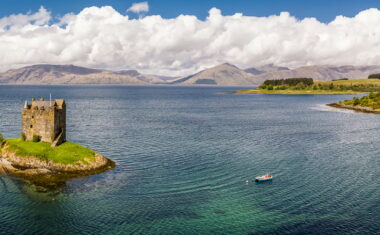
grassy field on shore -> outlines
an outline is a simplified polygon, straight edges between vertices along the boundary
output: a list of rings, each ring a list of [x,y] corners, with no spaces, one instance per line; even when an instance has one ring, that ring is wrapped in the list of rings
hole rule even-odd
[[[252,89],[250,90],[240,90],[233,92],[236,94],[265,94],[294,95],[342,95],[357,94],[362,93],[364,92],[346,91],[335,91],[329,90],[331,91],[319,90],[274,90],[256,89]]]
[[[278,86],[275,82],[275,85],[270,84],[273,80],[269,80],[265,82],[256,89],[246,90],[241,90],[235,91],[235,94],[276,94],[299,95],[336,95],[357,94],[361,93],[370,92],[380,91],[380,79],[354,79],[352,80],[346,80],[324,81],[314,81],[310,83],[306,84],[300,82],[295,85],[279,84]],[[293,80],[291,79],[285,79],[288,80]]]
[[[6,143],[4,148],[9,152],[14,152],[18,156],[24,157],[33,156],[39,158],[43,160],[51,161],[55,163],[68,164],[74,164],[78,162],[82,162],[84,164],[88,164],[88,161],[95,161],[95,152],[87,148],[77,144],[70,142],[66,142],[56,147],[51,147],[51,143],[43,142],[39,142],[23,141],[20,139],[6,139],[5,141]]]

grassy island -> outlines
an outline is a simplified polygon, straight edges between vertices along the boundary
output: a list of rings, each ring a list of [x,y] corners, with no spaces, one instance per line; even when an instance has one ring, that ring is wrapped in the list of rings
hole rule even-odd
[[[18,156],[23,157],[27,157],[32,156],[40,159],[46,161],[52,161],[53,163],[66,164],[74,164],[78,162],[85,164],[95,161],[95,152],[87,148],[77,144],[70,142],[66,142],[56,147],[51,147],[51,143],[43,142],[22,141],[21,139],[8,139],[6,140],[8,151],[13,152]]]
[[[361,97],[362,98],[356,97],[352,98],[354,99],[341,101],[337,103],[329,104],[329,106],[330,106],[338,108],[342,108],[354,110],[360,112],[373,113],[380,114],[380,92],[371,92],[369,95]]]
[[[48,185],[65,182],[70,179],[104,172],[115,167],[115,163],[102,155],[86,147],[70,142],[65,142],[53,148],[50,142],[26,141],[22,139],[3,139],[0,132],[0,173],[7,174],[11,174],[31,181],[40,185]]]
[[[343,79],[331,81],[314,81],[310,78],[288,78],[290,79],[267,80],[261,85],[255,89],[247,90],[239,90],[234,93],[237,94],[288,94],[301,95],[305,94],[314,95],[330,95],[357,94],[367,92],[375,92],[380,91],[380,79],[352,79],[354,80]]]
[[[92,150],[83,146],[70,142],[66,142],[66,103],[64,99],[59,99],[46,101],[42,98],[38,100],[32,99],[31,104],[26,100],[21,113],[22,123],[20,135],[20,139],[4,139],[0,132],[0,174],[11,174],[22,178],[40,185],[48,185],[61,184],[71,179],[104,172],[115,167],[115,162]]]

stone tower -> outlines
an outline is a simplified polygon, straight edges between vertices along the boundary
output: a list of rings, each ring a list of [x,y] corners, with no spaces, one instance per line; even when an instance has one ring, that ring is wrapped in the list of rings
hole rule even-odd
[[[22,131],[26,138],[26,140],[32,140],[34,136],[39,136],[43,142],[48,142],[52,143],[53,148],[54,147],[66,141],[66,105],[64,99],[60,99],[52,101],[45,101],[43,98],[38,101],[32,99],[31,105],[26,101],[24,106],[22,110]]]

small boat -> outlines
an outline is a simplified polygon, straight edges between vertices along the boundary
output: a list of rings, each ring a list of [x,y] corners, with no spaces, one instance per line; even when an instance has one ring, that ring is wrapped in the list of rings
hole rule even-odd
[[[273,179],[273,176],[268,174],[268,173],[262,176],[259,176],[255,177],[255,181],[257,182],[261,182],[270,181]]]

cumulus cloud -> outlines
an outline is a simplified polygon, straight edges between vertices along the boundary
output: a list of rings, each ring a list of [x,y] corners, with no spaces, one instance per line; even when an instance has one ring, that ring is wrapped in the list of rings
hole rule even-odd
[[[133,3],[131,7],[126,11],[128,11],[136,13],[148,12],[149,10],[149,6],[148,2],[142,2],[138,3]]]
[[[376,9],[365,10],[352,17],[337,16],[331,23],[323,23],[314,18],[297,19],[286,12],[266,17],[256,17],[239,14],[225,16],[216,8],[211,9],[207,18],[203,21],[192,15],[183,15],[170,19],[165,19],[158,15],[149,16],[139,19],[129,19],[127,15],[121,14],[109,6],[84,8],[79,14],[68,14],[58,22],[51,22],[51,13],[42,8],[34,14],[14,15],[0,19],[0,50],[3,56],[0,57],[0,69],[5,70],[10,68],[39,63],[70,64],[115,70],[122,69],[137,69],[142,72],[169,75],[179,75],[188,74],[221,63],[228,62],[243,68],[273,63],[277,65],[292,67],[319,64],[344,65],[365,65],[380,64],[380,11]]]
[[[1,18],[0,19],[0,32],[4,32],[6,30],[17,27],[22,27],[30,24],[39,25],[43,25],[48,23],[51,19],[51,14],[45,8],[41,6],[38,12],[37,12],[33,14],[23,14],[11,15],[7,17]]]

